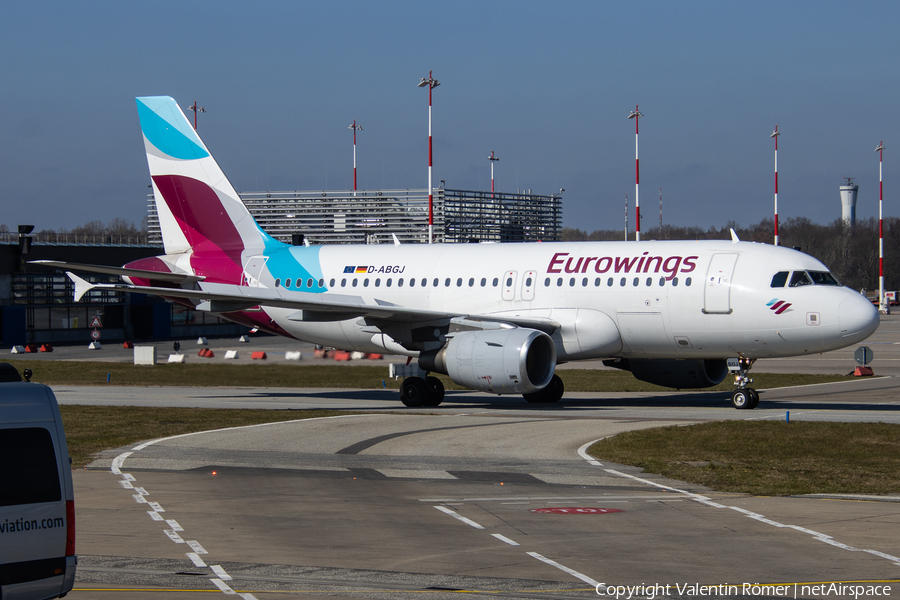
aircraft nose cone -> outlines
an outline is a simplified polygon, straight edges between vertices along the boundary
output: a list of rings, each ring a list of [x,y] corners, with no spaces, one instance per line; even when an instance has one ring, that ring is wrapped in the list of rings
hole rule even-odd
[[[849,297],[842,301],[839,306],[839,323],[842,337],[852,343],[864,340],[877,330],[880,320],[878,312],[874,305],[863,296],[852,292]]]

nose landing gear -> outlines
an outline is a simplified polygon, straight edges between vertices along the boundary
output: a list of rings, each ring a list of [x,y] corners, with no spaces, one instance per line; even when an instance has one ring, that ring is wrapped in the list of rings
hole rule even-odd
[[[735,377],[735,384],[736,388],[732,395],[731,401],[734,408],[739,409],[755,409],[759,402],[759,395],[756,390],[748,386],[753,380],[749,377],[748,373],[756,359],[744,357],[727,359],[727,363],[729,371],[733,372]]]

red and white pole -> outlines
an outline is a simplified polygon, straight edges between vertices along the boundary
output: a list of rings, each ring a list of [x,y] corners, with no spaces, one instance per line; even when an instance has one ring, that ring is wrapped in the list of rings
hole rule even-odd
[[[196,132],[198,123],[197,120],[197,112],[206,112],[203,107],[198,107],[196,101],[194,101],[193,105],[189,106],[188,109],[194,111],[194,122],[193,126]]]
[[[888,304],[885,298],[884,283],[883,256],[883,197],[882,174],[883,140],[875,149],[879,154],[879,308],[881,312],[887,313],[888,309]]]
[[[628,119],[635,119],[635,164],[636,168],[635,172],[636,176],[635,197],[636,221],[636,241],[640,241],[640,225],[639,186],[639,175],[640,171],[639,166],[639,148],[638,141],[639,127],[638,129],[639,118],[643,116],[638,110],[639,106],[637,104],[635,110],[629,114]]]
[[[775,175],[774,212],[774,245],[779,246],[778,221],[778,158],[777,160],[778,152],[778,137],[780,134],[777,123],[775,129],[770,136],[775,139],[775,156],[774,171]]]
[[[428,210],[428,244],[433,243],[433,177],[432,172],[433,168],[432,157],[433,159],[432,146],[432,89],[441,83],[434,79],[431,70],[429,72],[429,78],[422,78],[417,87],[428,86],[429,90],[428,121],[428,158],[429,162],[428,169],[428,189],[429,193]]]
[[[356,147],[356,134],[357,130],[362,130],[362,127],[357,125],[356,121],[354,120],[352,125],[348,127],[353,130],[353,191],[356,192],[357,190],[357,170]]]
[[[496,154],[492,150],[490,155],[488,158],[491,164],[491,197],[494,198],[494,163],[500,159],[494,155]]]

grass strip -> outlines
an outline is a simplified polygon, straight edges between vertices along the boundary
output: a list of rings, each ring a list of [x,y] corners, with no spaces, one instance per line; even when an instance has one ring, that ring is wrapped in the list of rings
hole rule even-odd
[[[628,432],[603,440],[591,446],[589,453],[598,459],[640,467],[648,472],[705,486],[717,491],[763,495],[830,494],[900,494],[900,424],[855,423],[724,421],[687,426],[677,426]]]
[[[131,386],[188,386],[207,387],[226,386],[249,387],[311,387],[377,389],[398,389],[400,381],[389,378],[387,366],[360,366],[326,365],[302,366],[278,364],[167,364],[152,366],[140,366],[127,363],[80,361],[40,361],[16,360],[13,364],[21,371],[29,367],[34,373],[33,381],[50,385],[106,385],[108,376],[110,385]],[[626,371],[583,369],[566,369],[557,371],[569,392],[644,392],[673,391],[671,389],[639,381]],[[856,378],[841,375],[755,374],[753,387],[762,389],[852,380]],[[733,389],[732,378],[726,377],[722,383],[707,390],[714,391],[728,391]],[[447,376],[440,376],[447,390],[467,389],[453,383]]]
[[[98,452],[125,446],[142,441],[188,433],[231,427],[359,413],[331,410],[281,410],[133,407],[120,407],[61,405],[60,408],[73,467],[80,468],[90,463]]]

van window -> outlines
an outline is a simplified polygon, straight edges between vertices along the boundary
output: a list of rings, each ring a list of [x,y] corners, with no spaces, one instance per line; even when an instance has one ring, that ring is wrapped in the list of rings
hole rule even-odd
[[[0,506],[4,506],[50,502],[57,502],[62,499],[56,455],[50,432],[43,428],[18,428],[14,429],[0,429]]]

